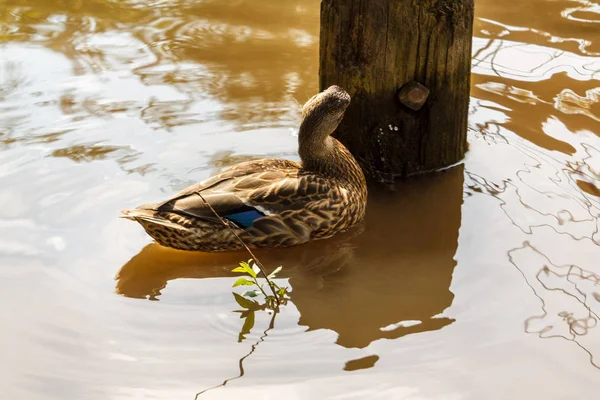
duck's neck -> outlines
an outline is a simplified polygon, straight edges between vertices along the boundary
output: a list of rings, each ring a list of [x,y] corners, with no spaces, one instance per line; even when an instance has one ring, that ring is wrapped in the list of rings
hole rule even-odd
[[[334,131],[326,133],[322,132],[316,133],[306,131],[307,127],[303,126],[302,124],[300,128],[299,135],[299,154],[304,170],[342,181],[350,185],[363,186],[365,179],[362,170],[357,162],[350,152],[336,139],[328,135]]]

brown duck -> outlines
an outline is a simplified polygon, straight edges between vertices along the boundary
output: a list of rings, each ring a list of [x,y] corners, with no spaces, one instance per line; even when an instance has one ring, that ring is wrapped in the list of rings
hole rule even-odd
[[[237,250],[243,247],[232,230],[251,248],[287,247],[329,237],[353,226],[363,219],[367,200],[367,189],[364,174],[353,156],[338,140],[330,136],[340,123],[350,102],[350,96],[340,87],[332,86],[307,101],[302,110],[302,120],[299,131],[299,155],[302,163],[281,159],[264,159],[240,163],[198,184],[191,186],[162,203],[144,205],[132,210],[122,211],[122,217],[138,221],[150,236],[163,246],[184,250],[212,252]]]

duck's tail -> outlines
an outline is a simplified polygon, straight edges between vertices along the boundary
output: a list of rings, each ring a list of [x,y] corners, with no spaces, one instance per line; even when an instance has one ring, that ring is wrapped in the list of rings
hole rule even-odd
[[[138,208],[131,210],[122,210],[121,213],[120,218],[128,219],[140,223],[145,229],[152,225],[158,225],[168,229],[173,229],[181,231],[187,231],[189,229],[166,218],[162,215],[154,210],[149,208]]]

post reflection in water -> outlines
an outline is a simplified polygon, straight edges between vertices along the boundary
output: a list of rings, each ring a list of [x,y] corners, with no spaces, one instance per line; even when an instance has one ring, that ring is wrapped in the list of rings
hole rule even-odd
[[[291,299],[300,313],[299,324],[311,330],[330,329],[338,334],[337,344],[346,347],[364,347],[381,338],[395,339],[411,333],[438,330],[454,321],[438,315],[452,304],[453,296],[449,289],[454,268],[460,223],[463,191],[463,167],[459,166],[436,175],[416,178],[397,186],[394,191],[372,188],[366,219],[362,226],[333,238],[293,248],[256,251],[257,255],[264,264],[272,268],[283,264],[282,277],[288,278],[292,288]],[[121,268],[117,276],[116,292],[129,297],[157,299],[170,280],[185,278],[233,277],[231,270],[239,261],[247,259],[248,255],[242,252],[218,254],[179,252],[150,243]]]
[[[292,304],[278,314],[273,329],[265,329],[271,316],[257,312],[255,325],[242,344],[235,342],[242,325],[232,293],[233,269],[247,254],[195,254],[173,251],[154,245],[140,228],[116,218],[118,210],[168,195],[227,166],[256,157],[297,158],[297,130],[302,104],[318,90],[319,0],[266,1],[123,0],[0,0],[0,262],[2,342],[7,344],[0,370],[3,399],[191,399],[196,392],[237,374],[236,362],[267,335],[258,352],[243,363],[248,373],[225,390],[211,391],[210,398],[265,397],[338,399],[343,398],[502,399],[511,398],[567,399],[596,394],[600,361],[600,68],[600,0],[477,0],[474,33],[469,145],[465,166],[398,185],[394,192],[372,187],[367,219],[359,230],[301,247],[257,252],[269,269],[283,264],[283,278],[290,278]]]

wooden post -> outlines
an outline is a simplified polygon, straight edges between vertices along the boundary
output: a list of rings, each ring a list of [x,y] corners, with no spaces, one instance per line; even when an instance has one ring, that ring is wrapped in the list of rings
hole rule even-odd
[[[466,135],[469,100],[472,35],[474,12],[474,0],[321,0],[320,64],[320,90],[337,83],[352,96],[352,103],[335,135],[357,158],[370,178],[389,182],[397,177],[440,168],[453,164],[462,159],[467,148]]]

